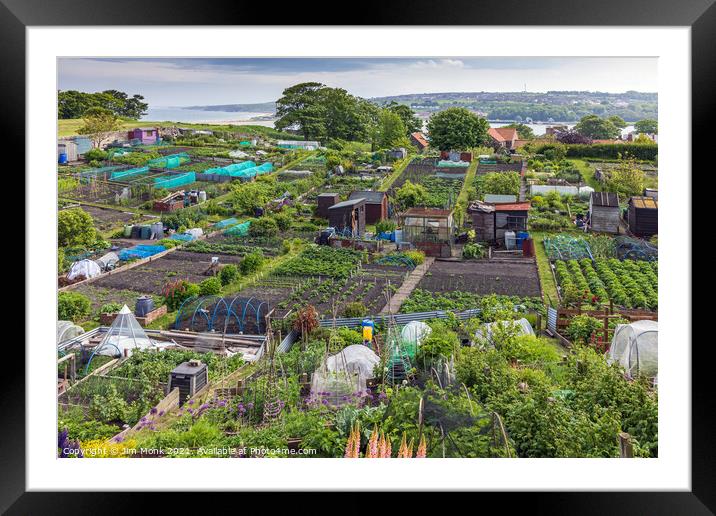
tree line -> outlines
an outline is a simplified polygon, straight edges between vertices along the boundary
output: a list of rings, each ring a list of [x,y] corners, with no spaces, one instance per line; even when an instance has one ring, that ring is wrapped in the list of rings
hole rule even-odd
[[[90,93],[73,90],[58,91],[58,119],[71,119],[83,117],[89,109],[100,108],[106,110],[118,117],[138,120],[147,113],[148,106],[142,95],[135,94],[130,97],[127,93],[116,90],[107,90],[100,92]]]

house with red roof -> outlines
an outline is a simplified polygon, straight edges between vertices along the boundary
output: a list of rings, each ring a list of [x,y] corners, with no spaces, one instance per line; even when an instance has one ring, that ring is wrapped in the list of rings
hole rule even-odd
[[[519,139],[519,137],[516,129],[507,127],[493,128],[492,127],[488,129],[488,134],[495,145],[511,150],[515,149],[517,147],[516,143]]]
[[[423,152],[429,145],[426,136],[421,132],[414,132],[410,134],[410,139],[411,143],[417,147],[418,152]]]

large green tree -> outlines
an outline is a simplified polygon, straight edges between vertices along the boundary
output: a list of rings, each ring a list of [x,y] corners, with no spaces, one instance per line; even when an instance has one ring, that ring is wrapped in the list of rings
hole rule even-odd
[[[108,138],[111,133],[121,128],[121,123],[118,117],[110,110],[103,108],[96,107],[86,110],[83,116],[83,125],[78,129],[78,133],[89,137],[92,142],[94,147],[98,148],[104,140]]]
[[[487,141],[489,125],[487,121],[464,108],[453,107],[432,115],[429,120],[427,126],[431,147],[436,147],[442,150],[465,150],[482,144]]]
[[[400,117],[406,129],[406,135],[411,133],[420,131],[422,130],[423,122],[410,107],[404,104],[400,104],[392,100],[386,107],[386,108]]]
[[[376,145],[380,148],[389,148],[401,145],[410,145],[405,142],[406,136],[406,129],[402,119],[397,113],[387,109],[382,109],[378,118]]]
[[[620,129],[614,125],[612,121],[600,117],[596,115],[589,115],[581,118],[574,128],[575,131],[584,136],[593,139],[616,139],[620,134]]]
[[[326,134],[326,109],[325,100],[327,87],[321,83],[313,82],[307,82],[294,85],[284,90],[282,96],[276,103],[276,113],[277,119],[274,125],[278,130],[295,127],[307,140],[323,138]]]
[[[93,108],[102,108],[108,110],[117,116],[133,119],[138,119],[145,115],[148,107],[147,103],[143,102],[144,97],[137,94],[130,97],[127,93],[117,90],[106,90],[102,92],[88,93],[75,90],[58,91],[58,119],[79,118],[85,115],[87,111]]]
[[[645,119],[643,120],[637,121],[634,125],[636,132],[641,133],[658,134],[658,124],[657,120],[653,119]]]
[[[624,119],[617,115],[612,115],[606,118],[616,127],[620,129],[626,128],[627,124],[624,120]]]
[[[87,247],[95,242],[97,238],[97,234],[93,224],[93,220],[90,214],[79,208],[58,211],[58,241],[59,247],[78,246]]]

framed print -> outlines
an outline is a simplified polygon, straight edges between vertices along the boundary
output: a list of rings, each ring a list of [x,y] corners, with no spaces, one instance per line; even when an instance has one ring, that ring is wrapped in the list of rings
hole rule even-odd
[[[3,94],[11,148],[25,147],[26,307],[25,375],[17,360],[2,403],[8,419],[2,438],[6,478],[3,508],[14,514],[78,511],[71,497],[81,498],[80,511],[137,505],[121,491],[547,491],[532,494],[561,512],[631,512],[707,514],[713,509],[713,448],[701,406],[708,406],[704,350],[691,345],[692,206],[693,160],[702,157],[714,75],[712,55],[716,10],[709,1],[656,9],[653,3],[496,6],[456,5],[459,20],[425,3],[398,11],[361,9],[349,25],[313,25],[303,12],[290,21],[255,5],[212,10],[181,2],[118,9],[103,5],[2,2]]]

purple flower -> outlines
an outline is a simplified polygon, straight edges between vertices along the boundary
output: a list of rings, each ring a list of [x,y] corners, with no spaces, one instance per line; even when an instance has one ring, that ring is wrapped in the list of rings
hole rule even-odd
[[[194,401],[193,399],[190,399],[188,402],[189,405],[193,405]]]
[[[157,409],[158,408],[154,407],[150,410],[150,414],[154,415],[155,414],[157,413]]]
[[[188,411],[191,415],[192,414],[194,413],[194,410],[191,408],[189,408]]]
[[[160,411],[158,415],[161,417],[162,416],[166,413],[162,410],[163,411]]]
[[[248,408],[251,409],[255,406],[254,405],[253,402],[249,402],[247,405]]]

